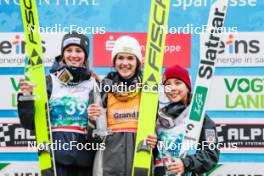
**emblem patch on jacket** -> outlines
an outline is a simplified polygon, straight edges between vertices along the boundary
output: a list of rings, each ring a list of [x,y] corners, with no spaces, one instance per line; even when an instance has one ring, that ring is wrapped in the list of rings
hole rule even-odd
[[[211,143],[215,143],[216,141],[216,134],[214,129],[205,129],[205,137],[207,142]]]

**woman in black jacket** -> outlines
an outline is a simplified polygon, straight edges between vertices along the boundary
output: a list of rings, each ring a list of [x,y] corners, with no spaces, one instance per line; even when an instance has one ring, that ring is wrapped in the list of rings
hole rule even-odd
[[[97,142],[91,136],[91,128],[88,127],[88,133],[87,130],[87,126],[89,126],[87,110],[88,105],[92,102],[93,89],[97,84],[95,80],[91,75],[88,65],[89,43],[89,39],[84,35],[75,32],[66,34],[63,38],[61,50],[62,56],[57,56],[51,72],[46,78],[47,91],[49,102],[48,101],[53,142],[62,148],[54,149],[56,168],[57,176],[92,176],[92,171],[95,152],[93,149],[99,149],[96,147],[91,147],[91,145],[85,145],[89,143]],[[18,112],[21,123],[26,128],[34,130],[34,118],[35,114],[34,99],[28,100],[32,95],[32,85],[24,80],[20,80],[21,91],[18,95]],[[22,97],[28,97],[24,102]],[[77,147],[84,147],[81,149]],[[92,149],[88,149],[89,146]]]
[[[219,156],[219,151],[217,148],[217,139],[215,125],[213,121],[207,116],[205,116],[199,141],[198,150],[192,154],[188,153],[186,157],[182,158],[179,155],[181,148],[187,146],[181,146],[188,116],[189,107],[191,99],[191,81],[187,70],[179,66],[172,66],[174,67],[167,68],[163,76],[163,83],[165,87],[165,94],[170,101],[168,105],[162,108],[158,112],[157,122],[156,125],[156,129],[158,140],[155,161],[155,176],[162,176],[166,174],[172,175],[181,174],[192,173],[192,175],[198,175],[203,174],[210,170],[217,164]],[[209,145],[214,146],[210,149]]]

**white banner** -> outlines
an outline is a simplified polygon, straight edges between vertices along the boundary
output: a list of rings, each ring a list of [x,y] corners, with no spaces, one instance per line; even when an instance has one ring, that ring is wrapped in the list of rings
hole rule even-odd
[[[222,163],[224,164],[219,164],[215,169],[215,170],[211,172],[208,176],[264,176],[264,164],[262,163]]]
[[[264,80],[262,76],[215,76],[211,85],[209,93],[209,98],[206,105],[206,110],[229,111],[235,111],[239,110],[248,111],[260,111],[264,110],[264,96],[263,92],[264,84]]]
[[[40,176],[39,162],[1,162],[0,165],[1,165],[0,170],[0,175],[3,176]]]
[[[21,125],[19,119],[17,118],[0,118],[0,153],[5,152],[37,152],[35,145],[36,138],[35,137],[34,131],[26,129]]]
[[[0,67],[23,67],[24,65],[24,60],[26,56],[26,49],[24,37],[24,33],[15,33],[9,32],[11,33],[0,33]],[[45,66],[51,66],[56,56],[61,54],[61,43],[64,33],[41,33],[41,36],[43,51],[44,62]]]
[[[25,77],[22,75],[0,75],[0,82],[2,86],[2,88],[0,92],[0,97],[1,101],[0,106],[0,110],[9,109],[16,109],[17,107],[17,93],[19,92],[20,88],[19,83],[19,79]]]
[[[221,67],[244,67],[251,66],[253,67],[264,66],[264,33],[262,32],[240,32],[238,33],[226,33],[224,34],[221,42],[220,43],[220,48],[217,56],[218,56],[216,60],[216,66]],[[205,39],[205,35],[201,33],[200,38],[200,50],[201,56],[204,50],[206,50],[206,46],[204,45]]]
[[[2,86],[1,86],[2,88],[0,92],[0,110],[16,110],[17,108],[17,94],[20,90],[19,80],[22,78],[24,78],[24,75],[0,75],[0,82]],[[102,79],[104,76],[105,75],[100,75],[98,76]]]

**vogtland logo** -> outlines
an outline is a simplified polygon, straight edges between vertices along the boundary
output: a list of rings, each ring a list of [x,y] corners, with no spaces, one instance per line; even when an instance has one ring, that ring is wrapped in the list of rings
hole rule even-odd
[[[260,46],[260,41],[255,39],[247,40],[242,40],[235,38],[236,37],[232,34],[229,34],[228,37],[229,38],[225,41],[220,41],[220,49],[218,53],[221,54],[225,53],[232,54],[255,54],[259,53],[260,49],[259,44]]]
[[[225,102],[226,108],[231,109],[241,108],[246,109],[252,109],[250,108],[258,109],[260,110],[264,108],[264,95],[262,94],[264,87],[264,82],[263,78],[254,77],[250,78],[246,77],[243,77],[239,78],[231,78],[233,79],[228,78],[224,78],[224,81],[227,92],[225,96]]]
[[[12,77],[11,76],[10,81],[12,85],[13,90],[14,90],[11,95],[11,100],[12,98],[11,103],[11,107],[16,108],[17,106],[17,93],[19,92],[20,88],[19,80],[16,78]]]
[[[22,55],[26,54],[26,42],[22,39],[21,35],[18,34],[13,37],[15,38],[11,38],[10,40],[0,40],[0,54],[8,55],[9,54],[22,54]],[[42,50],[44,54],[46,50],[45,45],[46,42],[45,41],[41,41],[42,45]]]

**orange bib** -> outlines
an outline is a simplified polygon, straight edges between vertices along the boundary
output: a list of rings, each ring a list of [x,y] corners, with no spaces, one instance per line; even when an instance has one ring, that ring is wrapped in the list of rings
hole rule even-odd
[[[107,122],[108,128],[112,129],[113,132],[136,132],[138,123],[139,110],[140,100],[140,93],[127,101],[121,101],[116,98],[112,93],[108,93],[107,114]]]

